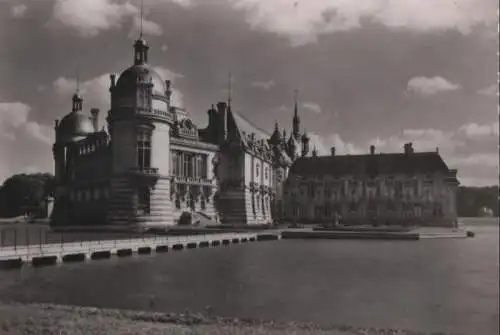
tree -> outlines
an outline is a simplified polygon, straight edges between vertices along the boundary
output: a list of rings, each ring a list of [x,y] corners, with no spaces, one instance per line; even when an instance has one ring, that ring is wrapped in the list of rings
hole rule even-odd
[[[35,174],[16,174],[5,180],[0,189],[0,216],[5,217],[13,217],[26,214],[37,215],[43,207],[46,196],[53,196],[55,191],[55,181],[53,175],[46,173],[37,173]]]
[[[479,212],[482,207],[486,207],[493,210],[493,215],[498,217],[499,197],[499,190],[498,186],[482,187],[467,187],[461,186],[457,193],[457,206],[458,216],[463,217],[474,217],[478,216]]]

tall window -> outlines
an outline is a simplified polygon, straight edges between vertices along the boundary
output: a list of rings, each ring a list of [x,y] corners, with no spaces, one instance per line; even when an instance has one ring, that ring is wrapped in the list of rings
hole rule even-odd
[[[137,211],[139,215],[145,215],[150,214],[150,191],[148,187],[142,187],[138,189],[138,206]]]
[[[171,153],[171,174],[175,176],[179,175],[178,174],[178,157],[177,152],[173,151]]]
[[[186,177],[191,177],[192,175],[192,171],[193,165],[192,160],[193,158],[191,154],[187,153],[183,153],[183,171],[182,175]]]
[[[137,164],[139,169],[145,169],[151,167],[151,132],[146,130],[139,130],[137,134]]]
[[[207,161],[207,155],[202,155],[201,158],[201,178],[207,178],[207,172],[208,168]]]

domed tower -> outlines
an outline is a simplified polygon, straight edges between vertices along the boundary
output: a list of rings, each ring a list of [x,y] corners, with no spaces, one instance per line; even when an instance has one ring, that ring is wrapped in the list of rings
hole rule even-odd
[[[65,177],[67,164],[69,157],[69,148],[72,144],[83,139],[95,131],[91,120],[89,116],[84,114],[83,109],[83,99],[77,91],[72,98],[72,110],[70,113],[63,117],[61,121],[56,120],[55,127],[56,140],[53,146],[53,151],[55,163],[55,178],[58,183],[62,183]]]
[[[56,184],[54,208],[51,219],[51,225],[68,224],[70,216],[69,205],[69,194],[68,183],[71,183],[71,179],[73,174],[76,154],[74,147],[75,143],[94,133],[95,129],[89,116],[84,114],[83,109],[83,98],[79,95],[78,88],[72,99],[72,111],[60,120],[55,120],[55,142],[53,146],[54,163],[55,171],[55,180]]]
[[[115,75],[111,75],[111,106],[107,120],[110,134],[113,157],[111,188],[111,201],[108,216],[108,222],[112,224],[124,224],[144,228],[158,225],[163,226],[172,224],[171,211],[171,204],[165,194],[169,194],[170,130],[173,120],[173,116],[170,110],[170,98],[171,88],[169,82],[163,81],[159,74],[148,64],[148,55],[149,47],[142,35],[134,42],[134,60],[133,65],[124,71],[115,83]]]

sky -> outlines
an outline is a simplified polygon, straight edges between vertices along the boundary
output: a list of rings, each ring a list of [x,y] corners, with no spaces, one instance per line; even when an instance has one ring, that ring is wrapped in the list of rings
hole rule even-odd
[[[200,127],[206,126],[209,105],[227,99],[229,73],[231,72],[233,108],[262,129],[271,132],[276,121],[289,132],[292,123],[294,90],[298,90],[299,111],[302,129],[307,131],[320,154],[328,154],[334,145],[338,154],[368,154],[370,145],[376,145],[376,152],[402,152],[404,143],[411,142],[416,151],[439,151],[450,168],[458,168],[461,185],[478,186],[498,184],[498,5],[495,0],[144,0],[143,33],[150,46],[150,63],[163,77],[173,81],[175,103],[186,108]],[[133,40],[138,37],[140,0],[0,0],[0,182],[14,173],[53,172],[52,144],[54,140],[54,120],[69,114],[78,76],[86,112],[93,107],[101,108],[101,125],[109,109],[109,73],[120,73],[133,64]]]

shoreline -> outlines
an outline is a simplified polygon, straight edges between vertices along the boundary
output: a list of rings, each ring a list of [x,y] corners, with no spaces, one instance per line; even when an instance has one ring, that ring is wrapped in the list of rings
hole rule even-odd
[[[294,334],[369,335],[428,335],[433,334],[448,335],[444,333],[429,333],[398,329],[384,329],[355,327],[344,325],[322,327],[311,323],[277,322],[263,320],[226,318],[191,312],[179,313],[171,313],[110,309],[41,303],[34,303],[4,302],[0,301],[0,334],[42,333],[79,335],[80,334],[170,334],[273,334],[277,335]]]

